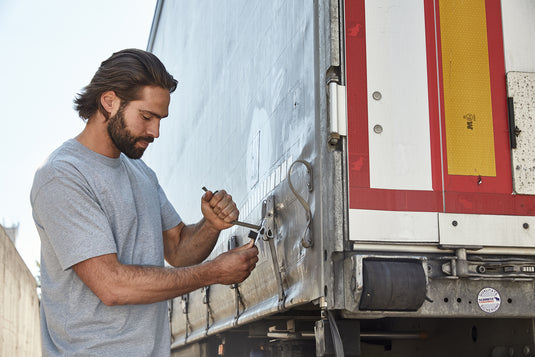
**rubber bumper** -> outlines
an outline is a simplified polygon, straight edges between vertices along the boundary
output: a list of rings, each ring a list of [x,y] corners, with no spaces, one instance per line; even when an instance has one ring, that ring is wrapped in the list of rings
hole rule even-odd
[[[426,296],[426,277],[421,261],[415,261],[363,260],[363,290],[359,307],[360,310],[412,311],[417,310],[423,303]]]

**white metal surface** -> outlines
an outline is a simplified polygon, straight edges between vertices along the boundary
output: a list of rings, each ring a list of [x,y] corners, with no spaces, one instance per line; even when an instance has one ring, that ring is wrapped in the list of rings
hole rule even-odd
[[[391,252],[415,254],[437,253],[442,254],[452,254],[455,252],[455,248],[440,247],[433,243],[425,244],[401,244],[397,243],[357,242],[353,242],[353,250],[360,252],[366,251],[385,252]],[[487,247],[479,249],[479,247],[473,250],[467,249],[467,253],[475,253],[479,255],[513,255],[520,256],[535,255],[535,248],[515,247]]]
[[[364,210],[350,209],[349,214],[349,222],[350,240],[356,241],[385,242],[399,242],[408,243],[433,242],[438,243],[438,221],[436,212],[412,212],[392,211]]]
[[[535,148],[533,144],[535,139],[535,73],[509,72],[507,76],[508,97],[513,98],[514,115],[515,125],[521,131],[516,139],[516,148],[512,149],[513,189],[516,193],[534,195],[535,191]]]
[[[530,248],[535,246],[535,217],[508,216],[500,215],[483,215],[453,214],[439,213],[440,244],[446,246],[466,246],[523,247]]]
[[[502,15],[506,72],[514,71],[531,72],[535,72],[535,1],[531,0],[501,0],[502,11]]]
[[[365,5],[366,33],[367,88],[368,92],[370,175],[370,184],[372,188],[428,190],[432,188],[428,94],[424,11],[423,0],[368,0]]]

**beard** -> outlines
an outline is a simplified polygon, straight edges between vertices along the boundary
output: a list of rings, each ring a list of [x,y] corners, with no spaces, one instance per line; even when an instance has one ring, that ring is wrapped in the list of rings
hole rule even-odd
[[[141,158],[145,150],[145,147],[136,147],[137,142],[141,141],[145,141],[150,143],[154,141],[154,137],[136,137],[127,129],[124,117],[124,107],[122,104],[117,113],[109,118],[107,129],[109,135],[112,141],[117,148],[128,157],[132,159],[137,159]]]

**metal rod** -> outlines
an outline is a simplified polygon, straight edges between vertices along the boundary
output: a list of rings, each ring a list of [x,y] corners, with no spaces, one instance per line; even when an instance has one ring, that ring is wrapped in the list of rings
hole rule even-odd
[[[241,226],[256,230],[258,230],[257,231],[261,229],[261,226],[256,225],[236,220],[231,222],[232,224]]]
[[[361,332],[359,337],[363,340],[404,340],[413,339],[424,340],[428,337],[426,332],[420,331],[422,332]]]

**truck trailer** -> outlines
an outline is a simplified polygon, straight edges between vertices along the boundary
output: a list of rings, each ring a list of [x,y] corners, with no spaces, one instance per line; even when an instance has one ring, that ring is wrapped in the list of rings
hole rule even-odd
[[[180,82],[171,99],[170,118],[162,120],[160,141],[146,154],[169,198],[187,224],[199,220],[201,187],[230,192],[240,211],[240,219],[251,227],[234,226],[222,232],[209,259],[255,238],[260,260],[249,278],[240,284],[207,286],[171,301],[172,356],[535,356],[535,147],[535,0],[209,0],[189,1],[157,0],[148,46]]]

